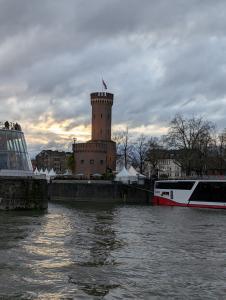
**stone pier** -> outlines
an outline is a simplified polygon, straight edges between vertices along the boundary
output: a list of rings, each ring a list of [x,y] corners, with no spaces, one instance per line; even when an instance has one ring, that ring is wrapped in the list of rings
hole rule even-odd
[[[23,177],[13,177],[0,177],[0,210],[7,210],[24,209],[29,210],[36,209],[38,210],[47,209],[48,205],[48,190],[47,181],[43,179],[39,179]]]

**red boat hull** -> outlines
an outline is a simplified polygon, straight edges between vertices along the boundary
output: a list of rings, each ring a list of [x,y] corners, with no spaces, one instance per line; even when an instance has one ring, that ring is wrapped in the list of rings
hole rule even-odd
[[[165,206],[175,206],[188,207],[205,208],[222,209],[226,209],[226,205],[219,205],[205,204],[187,203],[180,203],[163,197],[155,196],[154,196],[152,200],[152,204],[154,205]]]

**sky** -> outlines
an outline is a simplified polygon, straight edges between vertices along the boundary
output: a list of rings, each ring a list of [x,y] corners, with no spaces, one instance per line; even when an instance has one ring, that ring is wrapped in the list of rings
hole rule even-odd
[[[20,123],[25,133],[29,151],[32,157],[42,149],[70,150],[74,136],[79,142],[90,139],[91,130],[90,125],[91,110],[89,93],[102,90],[101,79],[104,78],[110,92],[115,94],[113,110],[113,132],[124,130],[127,126],[131,134],[137,136],[143,133],[149,136],[159,136],[167,132],[170,120],[179,112],[186,117],[200,116],[217,124],[218,131],[226,127],[226,0],[220,0],[72,0],[47,0],[43,1],[31,0],[0,0],[0,120],[16,121]]]

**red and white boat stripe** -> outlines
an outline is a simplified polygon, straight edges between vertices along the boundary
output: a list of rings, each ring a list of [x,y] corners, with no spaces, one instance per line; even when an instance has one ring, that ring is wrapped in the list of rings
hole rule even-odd
[[[162,197],[156,196],[155,195],[152,199],[152,203],[153,205],[166,206],[175,206],[188,207],[205,208],[211,208],[218,209],[218,208],[222,209],[226,209],[226,203],[225,205],[213,203],[213,204],[203,202],[205,203],[202,203],[183,203],[177,202],[173,200]]]

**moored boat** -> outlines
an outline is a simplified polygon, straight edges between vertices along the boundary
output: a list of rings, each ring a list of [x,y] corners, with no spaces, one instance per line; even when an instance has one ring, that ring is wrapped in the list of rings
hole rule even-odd
[[[205,208],[217,208],[226,209],[226,180],[167,180],[163,181],[156,181],[154,190],[153,205],[177,206],[181,206]]]

